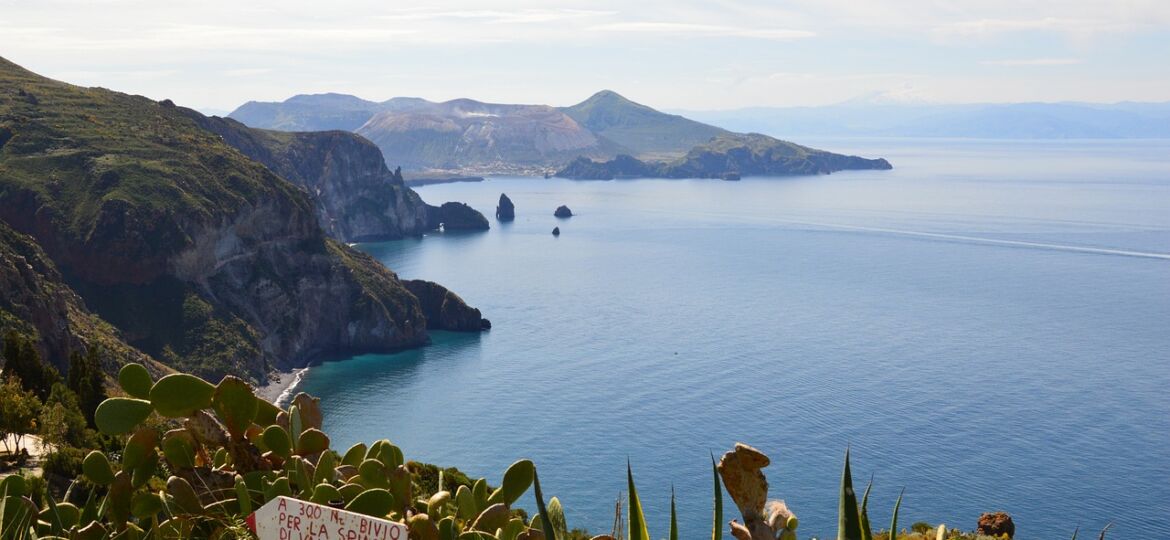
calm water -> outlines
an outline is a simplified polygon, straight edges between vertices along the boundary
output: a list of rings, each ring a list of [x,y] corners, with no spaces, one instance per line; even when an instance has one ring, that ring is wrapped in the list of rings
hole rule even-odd
[[[787,499],[801,518],[801,537],[835,535],[837,486],[843,451],[852,445],[856,482],[874,475],[873,522],[884,525],[899,489],[906,487],[902,523],[924,520],[973,529],[980,512],[1003,509],[1013,513],[1020,539],[1067,538],[1075,526],[1095,531],[1112,519],[1116,538],[1170,538],[1170,142],[807,141],[832,149],[888,157],[896,170],[786,179],[585,182],[512,178],[422,188],[421,196],[432,203],[459,199],[490,215],[501,191],[516,202],[518,220],[479,234],[448,235],[362,246],[403,276],[430,278],[451,287],[492,318],[494,329],[481,335],[438,334],[430,348],[393,355],[367,355],[311,369],[303,389],[323,398],[328,431],[340,446],[388,436],[415,459],[457,466],[495,482],[513,459],[530,456],[540,467],[545,492],[565,502],[570,525],[608,533],[629,457],[655,537],[666,535],[671,484],[677,489],[683,538],[710,534],[710,456],[742,440],[769,453],[771,496]],[[560,221],[551,215],[558,204],[568,204],[578,216]],[[726,498],[727,518],[738,514]]]

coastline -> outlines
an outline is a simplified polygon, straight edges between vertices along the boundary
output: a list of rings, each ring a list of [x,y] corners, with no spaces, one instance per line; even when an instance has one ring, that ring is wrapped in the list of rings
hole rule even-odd
[[[275,371],[270,374],[267,384],[256,388],[256,395],[265,400],[279,405],[290,400],[295,395],[295,391],[299,385],[304,375],[309,370],[308,366],[290,371]]]

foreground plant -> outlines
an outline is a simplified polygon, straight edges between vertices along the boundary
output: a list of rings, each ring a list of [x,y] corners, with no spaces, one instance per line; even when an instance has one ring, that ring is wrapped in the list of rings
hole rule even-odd
[[[95,412],[95,422],[102,433],[125,438],[125,447],[118,461],[95,449],[84,458],[82,479],[69,490],[91,488],[83,506],[49,500],[44,508],[37,508],[18,481],[5,481],[0,496],[0,530],[3,538],[65,537],[86,540],[93,538],[227,538],[248,534],[242,524],[255,509],[282,495],[407,524],[414,539],[453,540],[457,538],[538,539],[544,535],[528,526],[513,506],[535,481],[535,467],[530,460],[518,461],[508,468],[499,487],[491,490],[484,478],[458,485],[453,495],[441,472],[436,492],[422,497],[420,483],[400,449],[387,440],[355,445],[342,453],[333,450],[323,429],[319,401],[303,393],[296,396],[285,410],[257,397],[249,384],[228,375],[217,386],[188,374],[172,374],[154,382],[143,366],[131,363],[119,372],[118,383],[128,396],[105,399]]]

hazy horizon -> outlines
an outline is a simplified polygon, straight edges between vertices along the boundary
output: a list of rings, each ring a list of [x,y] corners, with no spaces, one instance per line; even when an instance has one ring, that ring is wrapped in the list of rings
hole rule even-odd
[[[941,5],[925,0],[882,0],[868,3],[795,1],[645,2],[632,7],[615,1],[555,4],[507,0],[485,5],[464,0],[436,2],[425,8],[398,8],[367,0],[352,0],[324,6],[308,2],[261,4],[210,0],[196,4],[153,3],[141,0],[48,0],[36,4],[1,0],[0,29],[8,38],[3,56],[34,71],[69,82],[170,99],[202,110],[229,111],[248,101],[280,101],[297,94],[335,92],[367,97],[421,96],[436,101],[465,97],[491,102],[569,105],[605,88],[659,109],[692,110],[829,105],[876,94],[889,101],[953,103],[1170,101],[1170,80],[1163,60],[1170,56],[1170,4],[1151,0],[1116,2],[966,2]]]

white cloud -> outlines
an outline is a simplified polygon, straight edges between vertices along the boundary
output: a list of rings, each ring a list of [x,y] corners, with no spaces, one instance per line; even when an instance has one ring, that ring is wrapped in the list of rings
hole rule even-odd
[[[459,20],[471,20],[491,24],[528,24],[545,23],[562,20],[617,15],[618,11],[611,11],[576,9],[521,9],[508,11],[500,10],[456,10],[450,11],[419,9],[409,9],[379,16],[380,19],[391,21],[427,21],[448,19]]]
[[[934,27],[933,32],[940,37],[984,37],[1004,33],[1028,31],[1049,31],[1080,36],[1089,36],[1106,33],[1119,33],[1133,30],[1142,26],[1136,21],[1103,19],[1099,18],[1087,19],[1047,17],[1032,19],[1012,19],[990,18],[953,22]]]
[[[789,40],[815,37],[816,33],[811,31],[779,28],[759,28],[672,22],[623,22],[594,26],[587,29],[592,31],[655,34],[686,35],[700,37],[737,37],[776,40]]]
[[[222,74],[229,77],[250,77],[272,73],[274,70],[271,68],[242,68],[223,70]]]
[[[1040,66],[1063,66],[1080,64],[1081,60],[1077,58],[1032,58],[1028,59],[1011,59],[989,60],[981,61],[979,64],[993,66],[1017,67]]]

